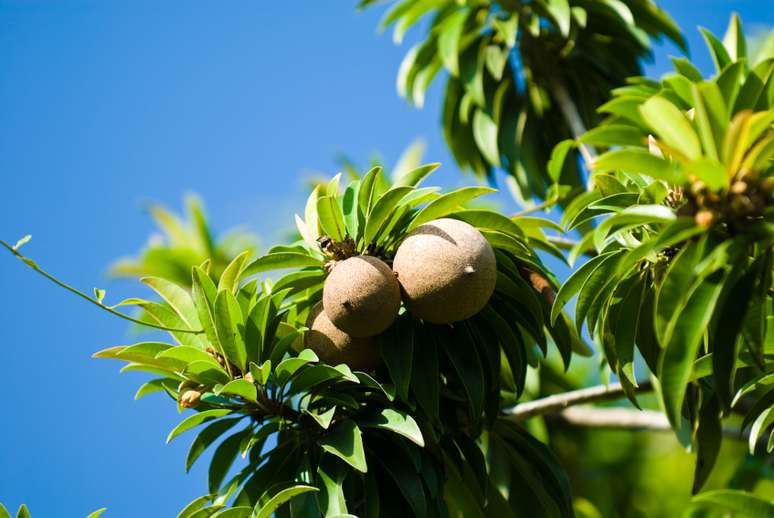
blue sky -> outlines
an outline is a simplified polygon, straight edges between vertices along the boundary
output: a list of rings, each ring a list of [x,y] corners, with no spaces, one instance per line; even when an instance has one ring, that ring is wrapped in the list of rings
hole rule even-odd
[[[414,137],[423,136],[428,142],[427,160],[445,163],[435,180],[449,186],[473,180],[460,176],[446,151],[439,129],[439,88],[432,88],[424,110],[411,109],[395,93],[395,75],[404,51],[375,30],[381,9],[356,14],[353,0],[293,2],[290,9],[277,2],[228,2],[228,7],[212,2],[0,0],[0,178],[3,196],[0,208],[0,237],[11,242],[29,232],[35,238],[24,250],[53,272],[84,289],[107,287],[109,301],[145,291],[127,282],[107,280],[104,272],[112,259],[138,251],[153,228],[142,206],[151,199],[178,208],[184,192],[201,193],[216,230],[242,225],[259,233],[265,244],[275,240],[305,199],[303,180],[312,170],[335,171],[335,154],[344,150],[363,163],[377,150],[391,162]],[[27,501],[36,517],[79,517],[107,505],[110,517],[173,516],[188,501],[206,492],[206,461],[186,475],[183,468],[187,440],[165,445],[164,437],[179,418],[169,400],[156,395],[134,402],[133,392],[146,376],[138,373],[118,374],[118,363],[89,359],[92,351],[132,341],[126,324],[60,291],[7,256],[0,256],[0,366],[5,396],[0,423],[0,501],[11,507]],[[686,31],[693,55],[706,71],[711,66],[695,27],[698,23],[722,34],[731,10],[739,11],[748,27],[772,21],[764,1],[671,0],[662,2]],[[650,74],[666,71],[672,47],[659,47]]]

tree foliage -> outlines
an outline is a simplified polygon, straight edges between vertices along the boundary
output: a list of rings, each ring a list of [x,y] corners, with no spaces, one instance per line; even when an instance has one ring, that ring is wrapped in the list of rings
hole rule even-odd
[[[514,176],[524,197],[544,196],[564,206],[561,223],[524,214],[509,217],[471,202],[495,190],[475,185],[448,192],[421,185],[439,164],[398,167],[391,176],[378,167],[316,183],[301,214],[295,216],[297,240],[275,246],[256,259],[251,248],[238,252],[214,243],[198,205],[192,205],[190,226],[160,209],[154,212],[169,240],[119,271],[137,277],[155,293],[155,299],[133,298],[108,306],[102,289],[89,296],[57,279],[19,251],[29,238],[2,245],[35,271],[113,314],[170,333],[170,342],[148,341],[108,348],[93,355],[127,362],[122,371],[145,371],[153,376],[135,395],[166,394],[185,415],[166,441],[193,434],[185,470],[211,449],[206,490],[179,513],[179,518],[298,516],[593,516],[583,503],[574,500],[568,475],[550,447],[516,416],[526,397],[529,373],[563,375],[543,366],[550,354],[558,355],[565,372],[575,357],[591,353],[581,337],[588,336],[634,406],[641,406],[641,393],[653,386],[670,426],[697,454],[689,516],[773,516],[774,502],[735,487],[701,492],[717,460],[726,423],[733,422],[747,435],[751,457],[772,454],[774,443],[774,56],[749,52],[739,19],[733,17],[723,40],[703,31],[717,71],[706,79],[686,58],[674,59],[675,71],[657,80],[625,76],[638,73],[638,60],[648,53],[648,36],[664,35],[683,42],[671,20],[648,0],[598,2],[397,2],[385,17],[398,39],[425,14],[433,14],[428,38],[408,54],[399,80],[404,94],[419,105],[427,85],[441,68],[447,69],[445,130],[456,160],[485,176],[502,166]],[[402,309],[394,324],[377,338],[381,365],[368,372],[326,363],[303,344],[308,314],[321,298],[325,280],[333,264],[358,254],[375,256],[390,264],[403,238],[419,225],[442,217],[461,220],[477,228],[495,250],[498,283],[482,312],[454,325],[430,325]],[[542,260],[549,254],[578,267],[561,283]],[[590,181],[582,189],[575,149],[598,148],[600,156],[587,155]],[[549,234],[564,232],[581,236],[565,255]],[[571,94],[580,125],[562,107],[562,90]],[[139,307],[140,318],[121,314],[123,306]],[[413,151],[403,165],[417,161]]]
[[[407,31],[425,17],[431,18],[426,37],[408,51],[397,76],[398,92],[411,103],[421,107],[428,87],[441,70],[446,70],[443,106],[443,129],[447,144],[458,164],[482,176],[492,177],[496,168],[506,171],[512,180],[510,184],[520,200],[527,201],[535,197],[553,199],[559,194],[550,188],[558,180],[551,177],[546,168],[553,147],[562,140],[579,136],[600,121],[597,108],[609,100],[612,90],[623,85],[628,77],[640,74],[640,59],[650,57],[650,38],[668,38],[684,49],[685,43],[679,29],[669,15],[649,0],[610,0],[602,2],[547,0],[524,2],[519,0],[427,1],[402,0],[393,2],[382,21],[382,28],[393,26],[393,40],[399,44]],[[560,177],[560,184],[576,188],[582,185],[582,171],[569,160]],[[378,2],[363,0],[361,8]]]

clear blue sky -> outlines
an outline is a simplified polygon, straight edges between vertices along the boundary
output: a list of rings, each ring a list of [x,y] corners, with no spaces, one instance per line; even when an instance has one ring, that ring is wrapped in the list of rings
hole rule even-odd
[[[12,241],[29,232],[35,237],[24,251],[81,288],[106,287],[111,301],[141,289],[105,277],[106,266],[115,258],[139,250],[152,228],[141,208],[148,199],[178,207],[183,194],[192,190],[204,196],[216,230],[242,224],[258,232],[266,243],[272,241],[304,200],[303,177],[310,170],[334,171],[334,154],[343,150],[364,162],[376,149],[392,161],[416,135],[428,139],[428,160],[446,164],[436,179],[447,185],[464,182],[450,160],[439,131],[439,88],[433,88],[424,111],[411,110],[394,92],[395,75],[404,51],[375,30],[381,9],[356,14],[353,0],[291,2],[226,2],[182,2],[82,0],[0,0],[0,237]],[[5,396],[0,421],[0,501],[12,507],[27,501],[35,517],[77,518],[106,505],[109,517],[171,517],[188,501],[206,492],[206,461],[186,476],[183,467],[188,437],[166,446],[163,439],[179,418],[169,400],[155,395],[134,403],[131,395],[146,376],[136,373],[118,375],[118,363],[89,359],[92,351],[131,341],[126,324],[54,287],[6,255],[0,255],[0,365]],[[740,12],[748,26],[772,22],[764,1],[671,0],[663,2],[687,32],[694,55],[707,71],[710,64],[694,26],[700,24],[722,34],[731,10]],[[649,73],[666,71],[669,48],[660,48]]]

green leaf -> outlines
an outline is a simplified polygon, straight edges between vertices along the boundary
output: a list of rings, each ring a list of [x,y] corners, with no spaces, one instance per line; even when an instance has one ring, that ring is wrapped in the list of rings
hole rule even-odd
[[[410,507],[413,512],[413,516],[427,516],[427,505],[422,480],[415,469],[413,469],[405,456],[400,456],[399,450],[386,450],[383,455],[374,455],[373,457],[386,472],[390,475],[401,494]],[[384,446],[379,451],[384,451]]]
[[[480,229],[487,229],[501,232],[509,235],[523,237],[524,232],[517,222],[522,220],[520,219],[513,220],[495,211],[483,209],[469,209],[449,214],[450,217],[464,221]]]
[[[420,225],[436,219],[441,218],[453,212],[457,211],[461,204],[488,193],[496,192],[495,189],[484,187],[465,187],[446,194],[435,200],[419,211],[407,230],[408,231],[412,230]]]
[[[6,507],[1,503],[0,504],[0,518],[12,518]]]
[[[604,220],[595,231],[594,243],[598,250],[603,249],[605,241],[608,237],[610,233],[623,227],[627,227],[658,223],[668,223],[676,220],[676,216],[672,209],[663,205],[637,205],[627,208],[612,216]]]
[[[236,507],[226,508],[219,511],[212,515],[212,518],[251,518],[253,510],[253,508],[248,506],[238,506]]]
[[[190,415],[180,423],[171,431],[166,440],[167,444],[175,438],[186,431],[206,422],[232,413],[232,409],[212,409]]]
[[[214,305],[215,325],[217,332],[218,339],[222,347],[223,353],[227,360],[235,365],[244,373],[247,369],[247,354],[244,339],[240,327],[244,327],[244,322],[240,307],[234,295],[229,291],[220,291],[216,297]]]
[[[185,369],[187,365],[196,361],[203,362],[209,362],[218,368],[220,366],[216,359],[208,353],[198,348],[184,345],[167,348],[156,354],[155,358],[161,360],[165,360],[172,364],[181,371]]]
[[[89,514],[86,518],[98,518],[108,509],[106,508],[101,508]]]
[[[226,432],[235,426],[241,419],[241,417],[230,419],[223,419],[212,422],[199,433],[192,443],[187,454],[185,465],[186,471],[188,473],[195,462],[207,448]]]
[[[355,469],[363,473],[367,471],[366,459],[360,430],[354,422],[349,419],[340,423],[326,436],[319,441],[319,445],[326,451],[340,458]]]
[[[658,180],[662,180],[672,184],[683,184],[687,179],[684,173],[673,163],[652,154],[648,151],[643,149],[618,149],[608,152],[598,157],[593,166],[595,174],[599,174],[614,171],[630,172],[644,174]]]
[[[452,336],[444,335],[444,339],[440,348],[446,354],[466,393],[471,412],[471,416],[474,420],[478,419],[483,410],[485,392],[484,383],[484,377],[481,362],[472,339],[466,327],[460,327]]]
[[[727,51],[722,42],[715,37],[710,31],[702,27],[698,28],[702,34],[708,47],[717,71],[720,72],[732,61]]]
[[[332,459],[323,457],[320,462],[317,471],[318,485],[321,491],[318,496],[319,505],[321,509],[326,517],[331,517],[343,515],[347,514],[347,507],[343,487],[343,483],[348,471],[338,462]]]
[[[226,475],[233,464],[240,450],[240,446],[246,435],[250,433],[251,428],[249,427],[230,436],[219,445],[214,452],[208,471],[208,490],[212,495],[218,492]]]
[[[672,333],[670,326],[674,320],[674,316],[680,314],[686,300],[690,294],[690,288],[694,280],[694,270],[704,254],[706,240],[701,240],[697,243],[686,245],[671,261],[657,292],[655,315],[654,321],[656,334],[662,346],[669,342]]]
[[[317,204],[317,211],[321,228],[327,236],[336,241],[343,241],[346,235],[346,229],[341,208],[337,202],[336,197],[332,196],[323,196],[318,199]]]
[[[560,33],[563,37],[567,37],[569,35],[571,20],[571,15],[570,6],[568,0],[547,0],[546,7],[548,11],[557,24]]]
[[[381,353],[390,376],[396,388],[399,398],[405,401],[408,400],[409,387],[412,374],[412,364],[414,347],[413,340],[414,335],[411,315],[405,314],[398,317],[395,323],[380,337]]]
[[[580,138],[580,142],[596,146],[610,147],[613,146],[640,146],[647,141],[647,135],[639,128],[627,125],[619,124],[604,124],[590,130]],[[551,170],[549,161],[549,175]]]
[[[640,112],[651,129],[671,148],[683,154],[688,158],[692,160],[698,159],[701,155],[701,146],[698,138],[688,118],[671,102],[660,96],[653,96],[640,107]]]
[[[666,414],[675,430],[680,430],[682,405],[694,362],[703,336],[708,326],[725,280],[725,272],[721,270],[709,276],[694,290],[676,321],[668,343],[663,344],[665,348],[660,364],[659,378],[661,382],[663,402]]]
[[[174,381],[167,378],[162,378],[149,381],[140,386],[135,394],[134,399],[138,400],[146,395],[158,392],[165,391],[165,382],[170,381]]]
[[[761,377],[757,377],[752,379],[739,389],[731,404],[732,407],[736,405],[741,399],[743,397],[764,387],[767,387],[774,384],[774,371],[773,373],[767,374]]]
[[[291,499],[301,494],[311,492],[316,492],[320,490],[317,487],[305,485],[296,485],[280,491],[273,496],[263,505],[257,504],[253,511],[255,518],[270,518],[276,509],[287,502]]]
[[[295,376],[288,390],[288,396],[300,393],[320,384],[334,380],[346,379],[357,384],[360,381],[354,376],[349,377],[341,370],[325,364],[317,364],[305,368],[304,370]]]
[[[198,511],[204,507],[211,499],[209,495],[205,495],[195,499],[191,502],[178,514],[177,518],[190,518]]]
[[[272,370],[272,363],[271,358],[262,363],[260,366],[253,362],[250,362],[249,369],[256,383],[260,385],[266,385]]]
[[[395,186],[407,186],[416,187],[430,174],[438,168],[441,164],[436,162],[423,165],[412,169],[405,172],[395,179]]]
[[[722,429],[719,400],[714,394],[702,403],[699,415],[698,429],[695,434],[696,439],[697,459],[694,473],[693,494],[697,494],[708,478],[715,464],[722,443]]]
[[[760,436],[774,421],[774,407],[769,407],[762,412],[754,421],[750,430],[750,434],[748,440],[749,451],[751,455],[755,455],[756,446]]]
[[[19,508],[17,512],[16,518],[31,518],[30,515],[29,511],[26,505],[22,504]]]
[[[472,127],[474,140],[483,155],[489,163],[496,167],[500,167],[500,155],[497,142],[498,136],[498,128],[496,124],[488,114],[481,110],[475,110]]]
[[[690,175],[692,175],[703,181],[711,190],[715,191],[723,189],[728,187],[729,178],[726,173],[725,167],[716,160],[706,159],[700,159],[686,165],[684,170]]]
[[[298,356],[285,359],[280,362],[275,369],[275,376],[278,384],[282,385],[288,381],[295,372],[308,363],[318,362],[319,359],[312,349],[305,349],[298,354]]]
[[[209,276],[200,267],[193,267],[192,274],[192,298],[198,313],[199,320],[205,332],[205,336],[213,348],[222,352],[222,348],[217,335],[212,305],[215,299],[217,291],[215,286]]]
[[[563,308],[581,289],[588,278],[599,265],[600,263],[613,254],[613,252],[607,252],[592,258],[571,274],[561,287],[556,295],[551,310],[551,324],[555,323]]]
[[[559,182],[566,158],[568,154],[575,146],[575,140],[569,139],[561,142],[554,147],[552,151],[551,157],[547,165],[547,169],[549,176],[555,184]]]
[[[212,385],[226,383],[229,381],[229,374],[222,368],[218,365],[214,365],[211,361],[194,361],[187,365],[183,373],[188,378],[205,385]]]
[[[362,427],[372,427],[385,429],[403,436],[419,446],[424,447],[425,443],[420,429],[415,420],[409,414],[392,409],[386,408],[377,415],[371,418],[360,419],[358,422]]]
[[[693,65],[689,59],[682,57],[671,57],[671,60],[676,69],[679,73],[693,82],[699,82],[703,80],[703,77],[700,71]]]
[[[395,208],[404,196],[413,190],[413,187],[407,186],[399,186],[391,189],[381,196],[377,201],[369,215],[366,219],[366,225],[364,235],[364,239],[366,243],[373,243],[379,235],[380,231],[385,224],[394,213]]]
[[[575,317],[576,321],[576,326],[580,332],[583,321],[588,316],[588,326],[590,334],[594,334],[595,322],[595,318],[590,315],[591,308],[605,300],[610,294],[609,290],[614,287],[615,273],[618,265],[622,258],[623,250],[618,250],[608,255],[599,262],[592,272],[584,282],[576,303]]]
[[[459,76],[459,61],[458,56],[460,52],[460,41],[464,30],[464,26],[469,14],[469,9],[459,9],[445,19],[439,28],[440,32],[438,38],[438,53],[446,69],[454,76]]]
[[[218,285],[218,291],[227,290],[235,294],[237,292],[241,275],[245,268],[250,252],[245,250],[232,260],[222,273]]]
[[[760,497],[744,491],[725,489],[720,489],[702,493],[694,497],[691,501],[692,507],[709,508],[715,509],[729,513],[739,513],[739,517],[752,518],[769,518],[774,515],[774,501],[764,499]]]
[[[722,307],[717,313],[718,322],[723,324],[716,326],[713,343],[723,345],[714,348],[712,360],[713,368],[713,377],[715,381],[715,390],[724,408],[729,408],[732,393],[735,362],[739,349],[739,338],[750,301],[750,297],[758,273],[755,268],[749,268],[734,284],[726,297]]]
[[[414,350],[414,357],[412,365],[410,388],[418,404],[431,419],[438,420],[439,410],[440,377],[439,373],[437,345],[425,326],[422,326],[420,333],[414,335],[420,339]]]
[[[279,253],[271,253],[257,259],[245,268],[243,273],[243,277],[247,277],[262,272],[280,269],[310,267],[323,267],[323,261],[310,255],[299,253],[285,252]]]
[[[160,295],[179,316],[183,321],[187,327],[193,330],[201,328],[197,310],[190,295],[186,290],[175,284],[162,278],[152,277],[145,277],[140,280],[150,287]]]
[[[327,430],[329,427],[335,414],[336,406],[334,406],[326,411],[320,414],[316,413],[312,411],[305,410],[305,413],[311,416],[317,423],[320,427]]]
[[[255,402],[257,398],[257,390],[254,384],[244,379],[236,379],[229,382],[219,390],[214,391],[216,395],[227,394],[239,396],[248,401]]]

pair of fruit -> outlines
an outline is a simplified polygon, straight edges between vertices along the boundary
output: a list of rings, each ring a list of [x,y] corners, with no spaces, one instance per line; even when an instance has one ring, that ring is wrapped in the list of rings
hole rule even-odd
[[[484,308],[494,290],[497,276],[496,261],[492,247],[475,227],[458,220],[443,218],[419,226],[405,237],[394,257],[392,269],[380,259],[372,256],[355,256],[337,263],[325,282],[322,301],[313,308],[308,319],[305,346],[314,350],[323,361],[333,364],[344,363],[355,369],[370,370],[380,363],[380,355],[373,337],[382,333],[395,321],[402,301],[415,317],[434,324],[449,324],[470,318]]]

